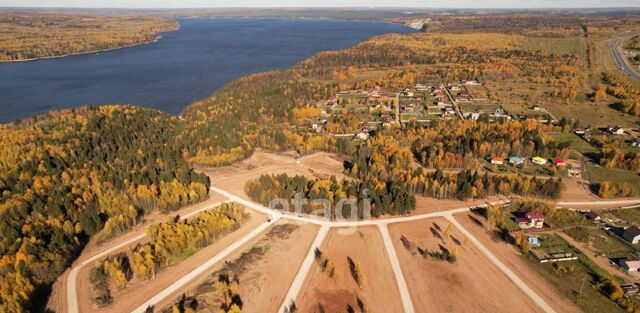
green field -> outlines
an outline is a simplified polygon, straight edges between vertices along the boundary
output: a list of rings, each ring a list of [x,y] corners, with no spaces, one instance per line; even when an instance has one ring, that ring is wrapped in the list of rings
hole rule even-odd
[[[591,312],[595,313],[606,312],[624,312],[619,306],[604,295],[595,287],[594,272],[604,272],[576,249],[564,240],[556,235],[546,234],[542,236],[542,244],[541,249],[548,251],[569,251],[581,257],[578,261],[570,261],[554,263],[540,263],[530,254],[525,257],[531,268],[535,270],[539,275],[555,286],[557,290],[560,294],[574,302],[584,312]]]
[[[589,154],[598,153],[599,151],[598,149],[587,142],[575,134],[573,133],[563,133],[558,132],[554,133],[549,134],[555,141],[560,142],[569,142],[571,148],[583,154]]]
[[[618,209],[607,211],[607,212],[612,214],[619,218],[625,220],[634,225],[640,225],[640,207],[634,207],[636,208]]]
[[[615,183],[621,183],[625,182],[629,184],[633,191],[631,196],[636,196],[640,195],[640,176],[634,172],[628,170],[608,168],[597,166],[591,165],[587,165],[586,167],[589,177],[590,183],[599,183],[603,181],[609,181]]]
[[[629,246],[624,244],[617,239],[612,237],[599,227],[573,227],[565,230],[564,232],[573,238],[577,241],[585,243],[589,243],[589,245],[595,253],[606,256],[608,258],[633,258],[633,251]]]
[[[522,44],[522,48],[526,50],[539,51],[561,55],[566,54],[581,55],[585,52],[585,48],[579,37],[561,37],[555,38],[549,37],[545,38],[541,37],[528,37],[526,41]]]

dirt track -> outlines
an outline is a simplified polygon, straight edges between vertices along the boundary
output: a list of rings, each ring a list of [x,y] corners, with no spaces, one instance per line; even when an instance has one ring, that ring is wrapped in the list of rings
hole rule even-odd
[[[537,305],[508,279],[485,257],[471,243],[464,245],[464,237],[451,227],[450,237],[445,236],[444,232],[449,222],[442,218],[435,218],[416,222],[393,224],[390,229],[411,294],[417,312],[431,311],[436,312],[513,312],[516,307],[518,312],[543,312]],[[417,245],[432,251],[440,251],[440,245],[451,251],[457,250],[458,260],[454,263],[426,258],[418,254],[413,255],[404,245],[401,240],[401,236],[405,236],[409,241],[415,241]]]
[[[506,242],[494,239],[484,226],[484,221],[472,213],[462,213],[454,216],[457,221],[466,229],[471,233],[502,262],[507,266],[531,288],[537,293],[558,312],[581,312],[574,303],[560,295],[558,291],[548,282],[544,278],[537,275],[534,270],[529,267],[514,247]],[[473,218],[482,224],[478,224],[470,218]]]
[[[351,230],[347,228],[332,229],[326,239],[322,249],[326,255],[335,265],[337,273],[336,278],[330,278],[327,273],[323,273],[317,261],[312,267],[301,293],[296,302],[301,312],[317,312],[321,304],[326,312],[347,312],[348,305],[360,312],[358,300],[362,301],[363,305],[372,311],[390,313],[395,312],[402,313],[402,305],[393,274],[377,227],[370,226],[354,228],[353,233],[343,234],[341,232]],[[350,271],[348,257],[352,258],[353,262],[360,262],[364,276],[363,288],[359,288]]]

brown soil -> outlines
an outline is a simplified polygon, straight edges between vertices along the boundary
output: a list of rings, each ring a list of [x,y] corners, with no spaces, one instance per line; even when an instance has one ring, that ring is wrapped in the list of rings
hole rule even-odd
[[[389,227],[416,311],[451,312],[513,312],[515,307],[520,312],[543,312],[540,308],[524,293],[507,278],[504,274],[469,242],[451,225],[448,237],[446,234],[449,222],[442,218],[437,218],[413,222],[393,224]],[[417,249],[412,249],[401,240],[403,236],[410,242],[414,242],[417,247],[425,248],[431,251],[443,251],[443,248],[457,255],[457,261],[454,263],[421,256]]]
[[[564,178],[563,182],[565,189],[562,194],[559,200],[562,201],[592,201],[598,199],[594,194],[590,192],[589,187],[589,183],[580,178]]]
[[[92,302],[91,297],[91,288],[88,278],[92,265],[89,265],[82,268],[78,277],[78,299],[80,312],[124,312],[129,311],[137,307],[170,285],[174,282],[214,256],[229,245],[242,237],[266,221],[267,217],[257,212],[251,210],[247,208],[246,210],[250,213],[248,219],[244,221],[241,227],[235,231],[225,236],[213,244],[200,250],[191,256],[180,262],[164,269],[156,275],[154,279],[147,281],[138,280],[134,278],[123,290],[112,289],[113,302],[109,306],[101,308],[97,308]]]
[[[358,313],[360,310],[358,300],[368,309],[372,311],[390,313],[403,311],[397,286],[379,230],[375,227],[359,227],[349,234],[341,234],[345,231],[350,229],[331,229],[323,245],[323,253],[335,264],[337,275],[334,279],[323,272],[317,262],[312,266],[305,283],[296,302],[300,312],[319,312],[319,305],[323,306],[325,312],[347,312],[349,305]],[[348,256],[355,262],[360,262],[364,279],[363,287],[360,288],[352,276],[349,265]]]
[[[206,277],[186,291],[187,298],[195,298],[198,302],[198,308],[207,312],[215,312],[220,306],[218,294],[212,292],[213,284],[217,279],[219,274],[225,274],[230,272],[238,276],[240,289],[239,294],[243,304],[242,311],[250,313],[276,312],[284,300],[285,295],[305,257],[318,230],[318,226],[311,224],[295,224],[288,222],[280,222],[263,235],[249,243],[240,251],[233,254],[225,264],[216,265]]]
[[[503,200],[503,198],[495,196],[484,199],[469,200],[465,201],[449,199],[438,199],[426,197],[418,196],[416,198],[416,209],[411,215],[416,215],[449,210],[459,208],[469,207],[496,201]]]
[[[265,152],[257,150],[252,156],[244,160],[233,165],[214,169],[208,169],[204,170],[211,178],[211,184],[239,196],[247,198],[244,192],[244,188],[247,181],[258,178],[262,175],[277,174],[285,173],[290,176],[301,175],[318,178],[326,178],[333,175],[339,178],[344,178],[342,161],[339,160],[337,156],[328,153],[320,152],[297,159],[287,155]]]
[[[558,312],[581,312],[572,301],[560,295],[556,288],[543,278],[536,274],[534,270],[530,268],[517,250],[511,245],[493,236],[493,234],[487,230],[484,219],[472,213],[463,213],[455,216],[462,226],[470,232],[503,263],[508,267],[530,287]]]

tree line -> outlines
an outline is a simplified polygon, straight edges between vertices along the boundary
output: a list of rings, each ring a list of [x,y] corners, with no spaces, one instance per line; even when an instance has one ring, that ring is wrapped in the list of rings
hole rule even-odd
[[[200,201],[208,196],[209,180],[207,176],[193,172],[178,150],[170,149],[181,126],[176,118],[158,111],[126,106],[82,107],[84,108],[54,112],[10,124],[0,125],[0,133],[10,139],[1,141],[0,149],[3,153],[0,164],[0,256],[0,283],[2,296],[0,311],[19,312],[35,309],[39,304],[31,296],[53,282],[66,268],[93,234],[104,239],[123,233],[132,227],[148,212],[155,210],[173,210],[181,206]]]
[[[226,234],[240,227],[245,217],[243,206],[235,203],[224,203],[217,207],[200,213],[194,218],[180,221],[176,217],[162,223],[149,226],[146,231],[148,242],[138,245],[127,253],[97,261],[91,272],[90,281],[96,292],[96,299],[99,304],[107,304],[111,298],[108,287],[113,286],[122,289],[134,277],[143,280],[153,279],[159,271],[181,259],[185,253],[194,252],[213,243]]]

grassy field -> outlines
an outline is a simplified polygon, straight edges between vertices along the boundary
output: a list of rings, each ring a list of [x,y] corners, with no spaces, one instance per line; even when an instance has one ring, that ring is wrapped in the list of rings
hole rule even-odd
[[[545,37],[528,37],[522,44],[522,48],[533,51],[540,51],[562,55],[567,54],[582,55],[586,51],[584,46],[579,37],[559,37],[555,38],[551,37],[543,38]]]
[[[542,249],[552,251],[570,251],[581,258],[577,261],[570,261],[554,263],[540,263],[530,254],[525,257],[530,265],[537,273],[555,286],[561,294],[576,303],[583,312],[591,312],[595,313],[606,312],[624,312],[620,307],[605,296],[596,288],[593,273],[595,271],[604,271],[591,262],[576,249],[557,235],[544,235],[542,239]]]
[[[583,154],[598,153],[598,149],[587,142],[575,134],[573,133],[563,133],[558,132],[554,133],[549,134],[555,141],[560,142],[569,142],[571,148]]]
[[[607,211],[607,212],[612,214],[619,218],[620,218],[627,221],[632,224],[636,225],[640,225],[640,206],[635,208],[622,209],[618,209]]]
[[[632,196],[636,196],[640,195],[640,176],[633,172],[628,170],[607,168],[598,166],[591,165],[587,165],[586,167],[591,183],[599,183],[603,181],[608,181],[616,183],[620,183],[624,182],[629,183],[633,191]]]
[[[595,253],[606,256],[608,258],[629,258],[633,257],[633,253],[632,249],[615,238],[613,238],[603,230],[601,228],[593,227],[573,227],[565,230],[564,232],[579,242],[588,243],[589,245]]]

